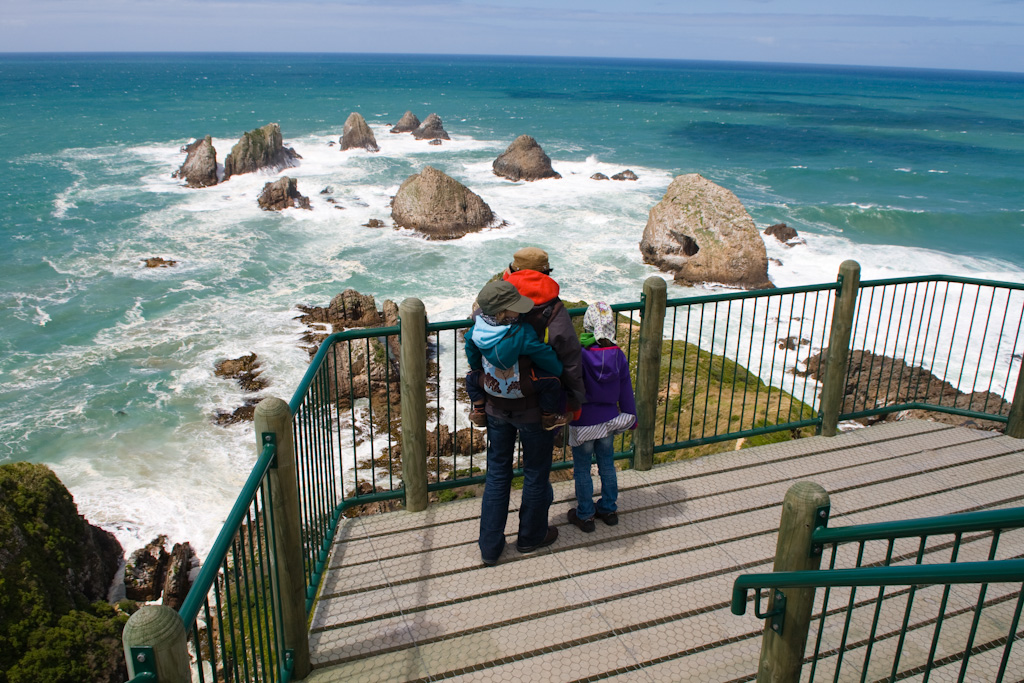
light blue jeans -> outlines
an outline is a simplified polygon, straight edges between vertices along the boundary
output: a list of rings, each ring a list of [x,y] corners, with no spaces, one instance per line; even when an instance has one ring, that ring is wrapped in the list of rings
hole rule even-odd
[[[617,479],[613,456],[614,450],[614,436],[610,435],[606,437],[585,442],[572,448],[574,468],[575,490],[577,505],[577,515],[580,520],[587,520],[593,518],[596,512],[607,514],[617,512]],[[593,483],[591,475],[591,462],[595,456],[601,483],[601,496],[595,508],[593,501]]]

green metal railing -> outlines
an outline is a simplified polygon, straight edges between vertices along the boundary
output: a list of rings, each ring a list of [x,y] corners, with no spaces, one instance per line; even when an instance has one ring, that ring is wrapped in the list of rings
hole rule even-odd
[[[646,468],[653,453],[664,459],[706,453],[743,438],[753,443],[800,434],[821,425],[820,398],[825,365],[820,351],[828,347],[842,281],[810,286],[664,300],[664,281],[658,305],[645,293],[639,302],[612,305],[618,317],[618,342],[630,361],[642,427],[616,441],[616,457],[635,460],[643,449]],[[361,505],[396,506],[420,483],[403,479],[401,358],[420,349],[402,348],[404,323],[393,325],[333,333],[322,342],[288,405],[297,497],[305,614],[312,609],[339,519]],[[1007,423],[1008,405],[1004,400],[1016,375],[1024,313],[1024,286],[936,276],[929,278],[866,282],[860,288],[852,347],[905,361],[887,372],[883,363],[845,372],[849,387],[862,380],[880,397],[868,406],[857,392],[840,410],[845,420],[919,406]],[[288,680],[292,659],[283,643],[272,509],[266,477],[274,455],[265,447],[182,610],[196,680]],[[426,398],[426,489],[444,496],[447,489],[484,482],[486,434],[469,423],[462,338],[470,320],[426,323],[426,383],[403,389]],[[929,401],[930,389],[912,384],[918,365],[941,372],[943,386],[972,391],[982,385],[992,396]],[[557,444],[553,469],[572,467],[571,454],[564,440]],[[576,318],[586,309],[571,308]]]
[[[802,660],[810,667],[806,681],[814,681],[822,668],[826,679],[895,680],[919,673],[926,682],[937,667],[959,665],[958,679],[1002,681],[1008,669],[1015,640],[1024,634],[1018,630],[1024,599],[1024,559],[999,557],[999,541],[1002,534],[1024,527],[1024,507],[834,528],[819,526],[810,534],[812,555],[832,550],[828,570],[787,571],[739,576],[734,583],[731,607],[734,614],[745,614],[748,592],[755,589],[755,616],[770,619],[768,628],[780,635],[786,628],[786,588],[825,588],[814,618],[817,625],[813,651]],[[1003,648],[997,667],[991,660],[971,667],[973,655]],[[848,544],[854,559],[850,568],[835,568],[844,544]],[[838,588],[850,589],[841,607],[830,608],[833,591]],[[914,656],[904,657],[909,632],[920,634]],[[760,590],[772,589],[772,609],[762,613]],[[995,596],[989,595],[989,584],[1013,584]],[[976,585],[976,592],[964,591],[953,595],[954,585]],[[989,634],[978,643],[979,626],[985,617]],[[926,585],[942,589],[915,601]],[[877,588],[876,594],[858,598],[858,588]],[[863,655],[851,665],[846,655],[861,649]],[[993,624],[1007,624],[999,636],[992,636]],[[925,657],[920,642],[930,643]],[[947,621],[954,621],[955,629],[943,628]],[[898,548],[901,539],[914,541]],[[1007,607],[1015,604],[1007,621]],[[871,543],[880,544],[872,553]]]
[[[188,595],[179,610],[179,615],[185,627],[193,663],[193,679],[199,681],[289,681],[292,655],[284,646],[279,618],[281,597],[277,591],[276,563],[273,556],[274,540],[273,502],[266,475],[274,465],[277,450],[276,443],[266,443]]]
[[[839,419],[854,419],[914,409],[947,413],[998,423],[1006,423],[1011,403],[1003,398],[1016,376],[1011,366],[1019,366],[1024,340],[1021,335],[1024,312],[1024,284],[946,276],[921,277],[866,281],[861,282],[853,335],[854,356],[848,366],[846,383],[856,390],[844,398]]]

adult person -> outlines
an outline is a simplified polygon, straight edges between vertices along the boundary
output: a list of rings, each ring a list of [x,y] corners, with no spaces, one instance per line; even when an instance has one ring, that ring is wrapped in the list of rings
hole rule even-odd
[[[486,477],[482,498],[478,544],[484,566],[495,566],[505,546],[504,530],[507,521],[517,436],[522,445],[523,486],[516,549],[522,553],[530,553],[555,542],[559,529],[548,524],[548,512],[554,495],[549,479],[555,433],[543,428],[537,395],[508,398],[489,395],[485,405],[488,440]],[[533,301],[520,294],[511,283],[499,279],[483,287],[477,299],[479,309],[473,317],[490,314],[493,319],[499,312],[524,313],[533,309]],[[466,354],[471,363],[480,353],[473,341],[472,332],[466,334]]]
[[[563,366],[561,378],[563,386],[567,392],[567,412],[571,413],[579,409],[586,398],[581,361],[581,345],[567,310],[559,297],[560,286],[550,275],[552,271],[547,252],[537,247],[525,247],[515,252],[512,262],[503,274],[503,279],[513,284],[519,292],[533,301],[533,309],[523,317],[533,326],[539,339],[552,346]],[[565,425],[572,415],[564,415]]]

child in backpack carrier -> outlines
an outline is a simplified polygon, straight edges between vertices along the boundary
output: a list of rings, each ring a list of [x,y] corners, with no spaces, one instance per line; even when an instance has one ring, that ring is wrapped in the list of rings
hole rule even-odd
[[[465,349],[470,368],[466,378],[466,388],[473,405],[469,420],[478,427],[486,427],[486,406],[489,396],[499,399],[521,399],[536,394],[543,428],[550,430],[567,424],[572,415],[559,412],[563,394],[560,379],[562,365],[552,347],[540,341],[534,329],[520,320],[520,316],[533,308],[533,300],[519,294],[515,287],[507,281],[497,280],[484,285],[477,298],[480,308],[474,317],[474,324],[465,333]]]

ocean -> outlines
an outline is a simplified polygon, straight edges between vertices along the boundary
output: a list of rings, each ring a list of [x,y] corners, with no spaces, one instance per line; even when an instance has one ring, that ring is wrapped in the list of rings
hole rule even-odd
[[[639,301],[641,282],[657,270],[642,262],[638,245],[649,211],[678,174],[697,172],[735,192],[761,229],[780,221],[796,228],[806,243],[790,248],[766,237],[772,281],[780,287],[833,280],[841,260],[859,260],[865,279],[939,273],[1024,282],[1024,74],[754,64],[549,58],[386,55],[176,54],[0,55],[0,186],[6,199],[0,215],[0,406],[0,463],[22,460],[49,464],[72,491],[82,515],[115,533],[129,552],[159,534],[208,550],[256,455],[250,423],[218,427],[211,417],[248,399],[236,383],[213,375],[216,362],[256,352],[270,386],[259,394],[289,398],[308,364],[297,305],[322,305],[350,286],[378,300],[420,297],[432,321],[464,318],[479,287],[525,245],[547,249],[565,299]],[[449,242],[431,242],[390,226],[389,200],[403,180],[429,163],[464,183],[484,199],[506,225]],[[243,132],[277,121],[287,144],[303,156],[299,166],[278,173],[242,175],[208,189],[188,189],[173,177],[188,141],[211,134],[220,163]],[[542,145],[563,179],[513,183],[491,174],[491,162],[519,134],[530,134]],[[255,200],[264,183],[282,175],[295,176],[313,211],[262,212]],[[452,139],[438,147],[387,131],[405,111],[439,115]],[[381,151],[338,151],[342,125],[353,110],[366,117]],[[638,181],[591,181],[596,171],[611,175],[628,168]],[[177,260],[173,268],[144,268],[148,256]],[[669,283],[670,298],[700,292]],[[386,221],[385,230],[363,227],[372,217]]]

